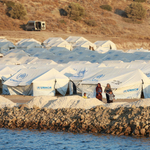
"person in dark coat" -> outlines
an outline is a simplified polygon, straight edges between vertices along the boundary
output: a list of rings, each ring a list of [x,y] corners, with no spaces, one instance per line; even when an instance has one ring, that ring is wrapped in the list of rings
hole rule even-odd
[[[109,83],[107,83],[107,84],[104,91],[106,94],[107,103],[110,103],[109,96],[110,92],[112,92],[112,91],[111,87]]]
[[[99,82],[96,88],[96,98],[102,101],[102,88],[100,83]]]

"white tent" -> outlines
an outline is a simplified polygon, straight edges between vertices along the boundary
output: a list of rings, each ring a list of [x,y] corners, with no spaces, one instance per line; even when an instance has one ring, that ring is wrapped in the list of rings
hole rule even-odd
[[[6,67],[0,70],[0,78],[3,76],[7,78],[11,76],[16,73],[16,71],[7,66]]]
[[[95,90],[97,83],[101,83],[103,89],[103,91],[107,83],[111,83],[110,84],[116,97],[116,99],[121,98],[119,99],[128,98],[139,98],[141,97],[142,89],[143,91],[145,99],[150,97],[149,89],[150,91],[150,79],[140,70],[127,69],[123,68],[124,69],[118,68],[120,69],[112,68],[106,68],[101,70],[93,76],[86,78],[85,77],[81,83],[82,87],[82,92],[86,92],[88,96],[93,97],[97,96],[96,95],[96,91]],[[103,92],[103,97],[105,97],[105,95]]]
[[[98,49],[100,47],[105,48],[109,50],[112,50],[110,49],[115,50],[117,49],[115,43],[111,42],[113,41],[108,40],[106,41],[97,41],[94,43]]]
[[[90,50],[95,50],[96,49],[96,45],[92,43],[89,41],[79,41],[72,45],[73,47],[73,49],[77,47],[81,47],[88,48]]]
[[[37,43],[41,45],[42,44],[38,41],[32,38],[30,39],[23,39],[17,42],[16,45],[21,45],[26,42],[33,42]]]
[[[61,72],[63,74],[68,77],[70,77],[74,75],[77,71],[76,71],[69,67],[64,68]]]
[[[9,67],[7,66],[6,66],[0,70],[0,94],[3,93],[3,94],[7,94],[8,88],[7,90],[7,86],[3,85],[3,83],[5,80],[6,79],[7,79],[12,76],[12,75],[16,73],[16,71],[15,71]]]
[[[18,42],[16,44],[17,49],[21,49],[26,50],[33,48],[42,48],[42,46],[40,42],[34,39],[23,39]]]
[[[6,54],[5,53],[7,52],[11,49],[15,48],[14,44],[8,41],[6,42],[0,42],[0,53]]]
[[[70,36],[65,40],[72,45],[80,41],[89,41],[83,37],[74,36]]]
[[[47,51],[43,51],[39,52],[41,51],[36,52],[33,56],[32,54],[33,57],[38,57],[40,59],[51,59],[51,60],[55,58],[56,57],[54,53],[53,55],[53,53],[46,50]]]
[[[55,96],[55,90],[57,90],[60,94],[65,95],[66,95],[67,90],[68,88],[69,82],[69,78],[64,75],[56,70],[55,69],[51,69],[51,70],[47,72],[41,76],[34,80],[33,80],[32,84],[33,82],[33,96],[49,95],[54,96]]]
[[[61,47],[65,48],[69,50],[73,50],[72,49],[71,43],[70,45],[67,41],[63,40],[65,41],[56,41],[49,43],[45,46],[48,50],[49,49],[53,47]]]
[[[42,45],[38,44],[40,43],[32,42],[24,42],[16,46],[18,48],[16,49],[21,49],[26,50],[32,48],[42,48]]]
[[[33,93],[32,81],[37,78],[49,70],[45,69],[22,69],[19,71],[10,78],[5,82],[4,81],[4,85],[7,85],[10,95],[32,95]]]
[[[42,53],[47,51],[47,49],[41,48],[30,48],[26,50],[25,51],[25,52],[31,55],[31,56],[39,52],[41,52]]]
[[[43,42],[44,47],[45,46],[51,43],[54,43],[60,41],[66,41],[60,37],[51,37],[49,38]]]

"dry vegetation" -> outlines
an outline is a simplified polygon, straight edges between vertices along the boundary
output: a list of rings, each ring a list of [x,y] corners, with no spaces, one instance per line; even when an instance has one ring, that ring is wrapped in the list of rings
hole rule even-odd
[[[26,24],[28,20],[42,20],[46,21],[47,25],[47,33],[55,32],[59,32],[73,35],[74,34],[81,35],[86,37],[86,35],[94,35],[95,38],[100,36],[103,40],[110,39],[117,43],[128,41],[131,39],[135,41],[144,41],[148,42],[150,39],[149,33],[150,31],[149,23],[150,25],[150,4],[147,2],[143,2],[142,4],[147,11],[146,18],[142,21],[137,22],[133,22],[127,18],[123,17],[125,8],[133,2],[132,0],[106,0],[102,1],[96,0],[42,0],[22,0],[16,1],[18,0],[11,0],[14,2],[19,2],[23,4],[26,8],[27,12],[26,20],[21,20],[9,18],[6,14],[6,6],[0,3],[0,18],[1,22],[0,27],[1,32],[4,31],[21,31],[26,32],[23,29],[24,25]],[[66,16],[60,16],[60,9],[64,9],[71,2],[78,3],[85,8],[85,15],[82,19],[77,21],[71,20]],[[112,7],[112,11],[103,10],[99,7],[102,5],[109,5]],[[101,40],[101,38],[98,39]],[[44,39],[39,39],[42,40]]]

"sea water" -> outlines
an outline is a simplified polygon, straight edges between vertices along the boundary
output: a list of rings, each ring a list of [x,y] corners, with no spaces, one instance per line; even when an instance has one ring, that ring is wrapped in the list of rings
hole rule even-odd
[[[0,129],[0,149],[3,150],[55,150],[92,150],[96,149],[105,150],[112,150],[110,149],[119,150],[149,150],[150,148],[150,138],[138,138],[127,136],[115,136],[103,134],[77,134],[61,132],[42,131],[32,130],[18,130]]]

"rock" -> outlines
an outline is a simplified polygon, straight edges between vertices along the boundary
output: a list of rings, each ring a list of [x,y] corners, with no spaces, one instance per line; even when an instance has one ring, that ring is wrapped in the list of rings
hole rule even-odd
[[[127,135],[131,134],[131,127],[129,126],[125,129],[125,133],[124,131],[125,135]]]
[[[134,132],[135,135],[139,135],[139,130],[137,129],[135,129]]]
[[[145,133],[145,129],[143,128],[141,129],[140,130],[141,135],[143,135],[144,137]]]
[[[114,115],[112,119],[114,120],[118,119],[119,115],[115,115],[115,117]]]

